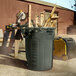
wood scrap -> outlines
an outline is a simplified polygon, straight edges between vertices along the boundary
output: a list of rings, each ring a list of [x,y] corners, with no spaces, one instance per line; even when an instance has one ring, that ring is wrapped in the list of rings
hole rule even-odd
[[[56,27],[56,22],[58,21],[54,20],[50,27]]]
[[[59,18],[59,16],[55,16],[51,18],[51,20],[55,20]]]
[[[27,27],[32,27],[31,24],[31,5],[29,5],[29,26]]]
[[[35,18],[36,23],[36,27],[38,27],[39,21],[39,16],[36,16],[36,20]]]
[[[40,23],[43,27],[44,23],[44,13],[41,13]]]
[[[37,23],[38,27],[42,27],[42,25],[38,24]]]
[[[55,5],[51,13],[49,18],[47,20],[44,25],[44,27],[46,27],[48,23],[51,19],[55,11],[56,7],[56,5]]]

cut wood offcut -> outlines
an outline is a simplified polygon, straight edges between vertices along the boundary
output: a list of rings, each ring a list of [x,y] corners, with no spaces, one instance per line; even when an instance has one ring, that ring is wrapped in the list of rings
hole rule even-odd
[[[56,23],[56,20],[60,17],[58,16],[54,16],[54,13],[56,9],[56,5],[54,5],[54,7],[51,13],[49,18],[45,21],[44,18],[44,14],[42,12],[40,21],[41,23],[39,25],[39,17],[37,15],[35,19],[36,21],[35,27],[55,27]],[[31,23],[31,5],[29,5],[29,26],[27,27],[33,27]]]
[[[50,15],[50,17],[46,21],[44,25],[44,27],[49,27],[48,24],[49,22],[51,22],[51,20],[55,20],[59,18],[58,16],[54,16],[54,13],[56,9],[56,5],[54,7]],[[55,26],[56,21],[53,22],[52,25],[49,26],[52,27]],[[54,25],[53,24],[54,24]]]
[[[32,27],[31,22],[31,5],[29,5],[29,26],[27,27]]]

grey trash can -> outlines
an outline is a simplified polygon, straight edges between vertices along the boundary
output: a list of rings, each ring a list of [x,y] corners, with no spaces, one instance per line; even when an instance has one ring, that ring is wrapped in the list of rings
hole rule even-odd
[[[41,70],[48,70],[52,68],[53,64],[53,50],[54,36],[54,32],[55,28],[25,28],[26,40],[26,56],[28,64],[28,68],[32,70],[40,71]]]

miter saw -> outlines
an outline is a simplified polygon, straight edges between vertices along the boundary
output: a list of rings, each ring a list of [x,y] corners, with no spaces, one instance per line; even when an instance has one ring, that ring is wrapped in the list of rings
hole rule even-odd
[[[15,29],[17,24],[26,19],[26,13],[21,10],[17,13],[16,18],[17,16],[17,19],[16,24],[12,24],[6,25],[6,30],[11,31]]]

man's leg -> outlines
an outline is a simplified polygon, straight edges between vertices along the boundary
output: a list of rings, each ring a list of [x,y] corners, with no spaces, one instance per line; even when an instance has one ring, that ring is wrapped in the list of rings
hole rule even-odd
[[[18,54],[19,46],[20,40],[15,40],[15,58],[19,57],[18,56]]]

